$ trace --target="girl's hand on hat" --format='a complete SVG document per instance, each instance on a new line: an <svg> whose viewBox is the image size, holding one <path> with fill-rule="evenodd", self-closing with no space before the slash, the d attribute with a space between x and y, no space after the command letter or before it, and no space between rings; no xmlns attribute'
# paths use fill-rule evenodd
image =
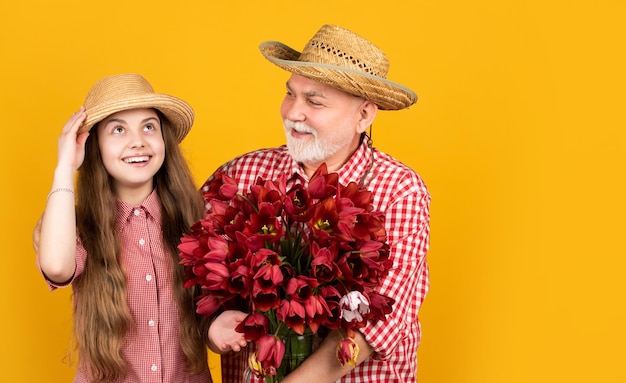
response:
<svg viewBox="0 0 626 383"><path fill-rule="evenodd" d="M86 118L86 113L85 108L81 106L81 108L70 117L66 123L58 139L58 161L57 168L62 167L69 167L72 171L76 171L80 166L84 160L85 148L85 143L90 132L85 132L78 134L78 130Z"/></svg>

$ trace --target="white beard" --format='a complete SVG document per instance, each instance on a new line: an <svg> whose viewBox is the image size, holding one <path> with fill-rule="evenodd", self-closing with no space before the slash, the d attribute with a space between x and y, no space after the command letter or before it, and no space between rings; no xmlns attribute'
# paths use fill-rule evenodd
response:
<svg viewBox="0 0 626 383"><path fill-rule="evenodd" d="M340 150L343 146L350 142L352 136L342 137L338 134L330 135L322 139L318 138L318 132L307 124L302 122L296 122L286 119L283 121L286 138L286 142L289 153L297 163L314 164L320 164L325 161ZM301 133L310 133L312 140L309 138L295 139L291 134L291 129ZM342 132L338 128L337 133Z"/></svg>

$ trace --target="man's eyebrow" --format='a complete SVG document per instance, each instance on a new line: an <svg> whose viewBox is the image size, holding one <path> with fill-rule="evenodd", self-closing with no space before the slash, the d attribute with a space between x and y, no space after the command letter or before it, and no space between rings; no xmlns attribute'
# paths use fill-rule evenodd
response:
<svg viewBox="0 0 626 383"><path fill-rule="evenodd" d="M308 90L310 91L305 91L303 94L308 97L315 97L326 98L325 95L319 92L312 90ZM290 86L289 83L289 81L286 82L286 87L289 91L293 93L293 91Z"/></svg>
<svg viewBox="0 0 626 383"><path fill-rule="evenodd" d="M316 97L325 98L324 94L314 91L310 91L303 93L308 97Z"/></svg>

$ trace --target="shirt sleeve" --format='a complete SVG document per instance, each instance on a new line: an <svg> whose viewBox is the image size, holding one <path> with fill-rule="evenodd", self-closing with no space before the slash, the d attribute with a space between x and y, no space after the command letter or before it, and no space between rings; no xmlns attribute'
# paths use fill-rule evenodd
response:
<svg viewBox="0 0 626 383"><path fill-rule="evenodd" d="M87 253L80 240L77 236L76 251L75 256L76 268L74 274L71 279L64 283L57 283L50 280L41 269L39 254L37 254L36 261L37 267L39 271L42 275L50 291L54 291L58 288L62 288L71 285L76 278L81 275L84 269Z"/></svg>
<svg viewBox="0 0 626 383"><path fill-rule="evenodd" d="M420 337L420 327L418 319L418 312L421 305L429 288L428 269L426 257L429 246L430 224L430 195L422 185L413 185L399 193L399 197L392 201L385 211L385 221L390 249L390 257L393 261L392 267L378 290L379 293L394 299L391 313L387 315L386 320L368 324L361 330L367 341L375 350L374 358L385 360L406 337L414 338L409 342L417 347Z"/></svg>

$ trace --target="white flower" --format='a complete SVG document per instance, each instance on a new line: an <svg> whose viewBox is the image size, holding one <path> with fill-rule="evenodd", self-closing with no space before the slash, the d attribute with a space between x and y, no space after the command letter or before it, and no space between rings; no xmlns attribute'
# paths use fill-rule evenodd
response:
<svg viewBox="0 0 626 383"><path fill-rule="evenodd" d="M350 322L354 321L359 322L363 321L363 315L370 313L369 303L365 297L358 291L352 291L347 294L341 298L340 302L339 302L341 309L340 317L343 318L346 322Z"/></svg>

